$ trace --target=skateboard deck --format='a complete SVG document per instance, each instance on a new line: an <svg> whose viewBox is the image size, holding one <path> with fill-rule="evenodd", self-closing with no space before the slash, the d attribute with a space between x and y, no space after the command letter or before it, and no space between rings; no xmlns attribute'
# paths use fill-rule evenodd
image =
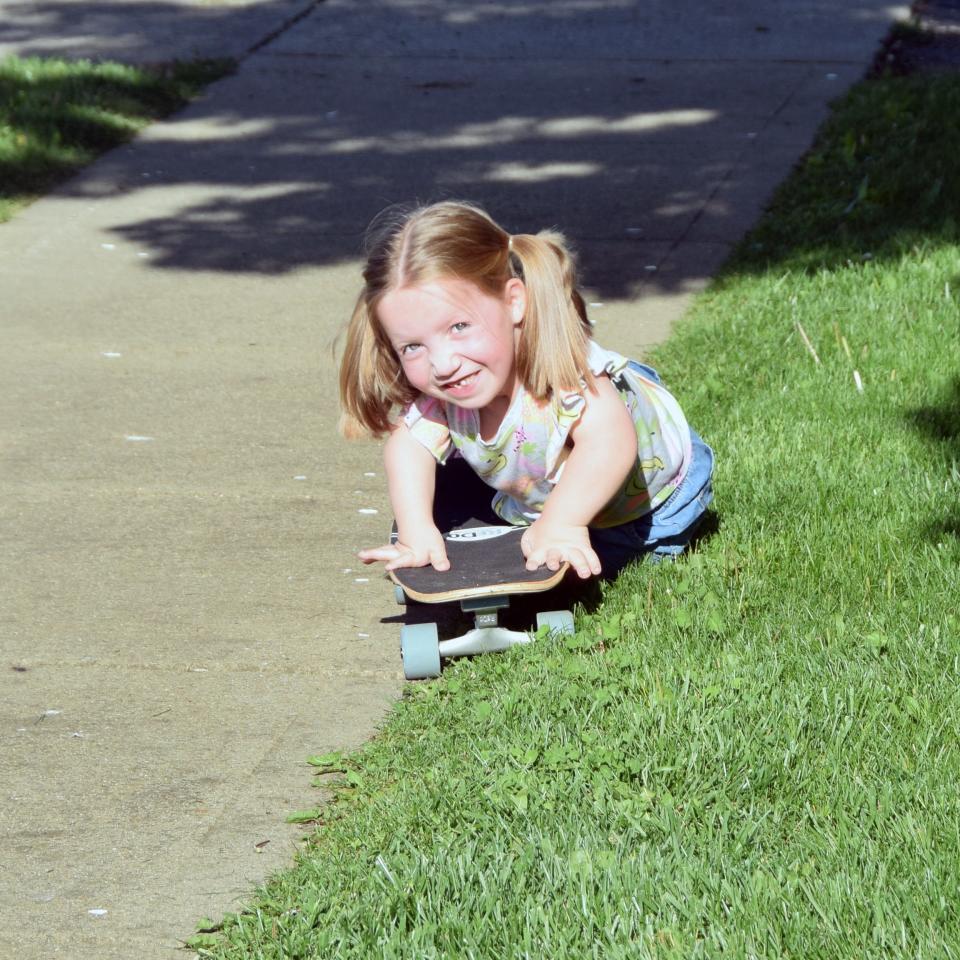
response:
<svg viewBox="0 0 960 960"><path fill-rule="evenodd" d="M544 567L534 571L527 570L520 543L524 528L507 525L494 525L475 517L470 517L450 528L442 531L450 567L447 571L437 571L430 567L403 568L389 572L390 579L412 599L422 603L442 603L486 597L540 592L548 590L560 583L570 565L564 562L556 572ZM397 534L395 524L391 534L391 542L396 542Z"/></svg>
<svg viewBox="0 0 960 960"><path fill-rule="evenodd" d="M518 631L498 625L498 615L509 606L511 595L540 593L558 585L569 567L565 562L559 570L527 571L520 543L524 528L505 525L491 508L491 490L462 459L453 458L437 471L437 484L434 499L434 522L444 537L450 570L440 572L429 566L396 570L389 573L398 603L404 604L409 600L424 604L458 602L462 613L472 615L474 627L463 635L440 639L438 621L403 623L399 634L405 678L412 680L441 676L441 659L503 651L532 641L534 630ZM543 629L555 634L572 634L575 630L573 614L566 610L536 611L536 631ZM397 540L395 523L390 542Z"/></svg>

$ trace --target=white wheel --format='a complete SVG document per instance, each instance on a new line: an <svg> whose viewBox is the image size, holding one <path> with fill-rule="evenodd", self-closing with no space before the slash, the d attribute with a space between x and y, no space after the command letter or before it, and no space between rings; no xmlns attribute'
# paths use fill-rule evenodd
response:
<svg viewBox="0 0 960 960"><path fill-rule="evenodd" d="M406 605L407 601L406 595L403 589L399 584L394 584L394 597L397 604L402 605Z"/></svg>
<svg viewBox="0 0 960 960"><path fill-rule="evenodd" d="M562 611L551 611L539 612L536 617L537 629L546 626L550 632L559 635L571 635L575 633L575 625L573 616L570 611L560 610Z"/></svg>
<svg viewBox="0 0 960 960"><path fill-rule="evenodd" d="M435 623L407 624L401 627L401 653L406 679L411 680L438 677L441 673L438 631Z"/></svg>

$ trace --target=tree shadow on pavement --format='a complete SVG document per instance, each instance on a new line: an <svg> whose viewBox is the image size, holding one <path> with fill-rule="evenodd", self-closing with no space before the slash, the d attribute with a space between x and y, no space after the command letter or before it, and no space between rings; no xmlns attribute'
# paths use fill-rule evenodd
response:
<svg viewBox="0 0 960 960"><path fill-rule="evenodd" d="M242 57L270 35L323 0L257 0L253 3L207 2L200 0L87 0L43 0L34 3L23 0L0 0L0 57L13 53L22 57L63 57L71 59L114 60L130 64L147 65L202 58Z"/></svg>
<svg viewBox="0 0 960 960"><path fill-rule="evenodd" d="M712 275L809 139L812 115L820 111L825 60L850 63L847 41L826 41L790 5L769 23L684 0L674 12L621 0L510 2L490 6L464 2L297 4L291 1L252 5L277 25L299 16L296 28L278 35L172 122L154 127L135 144L104 159L60 191L69 197L142 199L139 210L112 227L117 236L149 251L155 269L275 274L358 259L364 227L383 208L398 202L456 197L477 201L513 232L560 226L579 246L586 282L598 296L613 297L697 289ZM219 49L180 45L201 55L230 54L230 31L257 45L243 21L250 8L129 1L88 5L74 14L50 0L43 5L6 4L0 44L34 17L69 33L71 17L85 16L88 31L114 32L117 50L137 18L154 18L162 50L168 29L189 33L205 17L225 39ZM879 7L835 14L860 21L881 18Z"/></svg>
<svg viewBox="0 0 960 960"><path fill-rule="evenodd" d="M674 290L710 275L729 251L720 223L704 233L693 263L669 263L668 256L698 221L728 216L718 195L749 144L722 116L722 105L703 106L701 95L679 96L662 70L655 84L623 66L603 81L603 99L593 96L586 71L574 76L556 65L531 70L509 63L491 77L486 66L448 62L324 66L315 73L286 75L279 63L260 57L183 115L181 123L156 128L137 146L138 176L156 189L188 187L188 203L173 197L171 213L117 225L119 237L152 251L153 266L195 270L281 274L303 267L357 259L366 225L385 208L396 203L456 198L477 201L514 233L560 226L578 245L587 281L601 296L630 296L656 272L661 286ZM123 173L107 163L75 188L87 195L110 194ZM729 127L717 139L713 126ZM720 141L705 152L703 142Z"/></svg>

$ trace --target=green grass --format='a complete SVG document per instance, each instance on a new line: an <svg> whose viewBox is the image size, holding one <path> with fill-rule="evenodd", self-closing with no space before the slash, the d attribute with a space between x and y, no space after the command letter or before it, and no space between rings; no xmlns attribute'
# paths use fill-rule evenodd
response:
<svg viewBox="0 0 960 960"><path fill-rule="evenodd" d="M578 617L578 635L450 666L438 682L411 685L375 740L349 758L316 758L319 771L341 771L334 804L318 806L319 829L293 868L272 879L246 908L194 941L204 956L238 958L364 957L603 958L777 957L820 958L960 957L960 437L960 345L957 148L960 81L875 80L853 91L724 274L654 359L715 451L718 529L681 563L633 568L607 590L601 606ZM817 364L799 335L802 328L821 359Z"/></svg>
<svg viewBox="0 0 960 960"><path fill-rule="evenodd" d="M115 63L10 57L0 60L0 223L9 219L16 211L110 148L125 142L148 123L171 113L193 98L204 86L233 69L231 60L176 63L157 69L136 68Z"/></svg>

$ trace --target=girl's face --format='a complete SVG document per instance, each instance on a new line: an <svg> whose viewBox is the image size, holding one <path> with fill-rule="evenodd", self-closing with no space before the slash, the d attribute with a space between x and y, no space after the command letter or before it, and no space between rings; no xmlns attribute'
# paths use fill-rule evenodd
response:
<svg viewBox="0 0 960 960"><path fill-rule="evenodd" d="M396 352L407 380L414 388L422 393L465 408L482 410L492 407L504 412L516 389L515 349L526 304L524 284L518 279L511 279L505 286L502 297L490 297L470 282L459 280L442 280L418 286L395 289L382 297L377 313L383 328Z"/></svg>

